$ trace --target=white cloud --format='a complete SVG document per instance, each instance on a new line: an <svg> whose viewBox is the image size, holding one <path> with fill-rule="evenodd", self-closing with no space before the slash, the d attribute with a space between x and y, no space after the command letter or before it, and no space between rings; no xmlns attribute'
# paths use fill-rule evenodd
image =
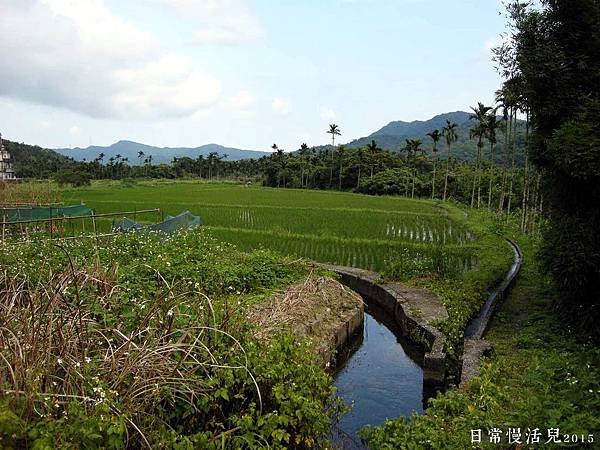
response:
<svg viewBox="0 0 600 450"><path fill-rule="evenodd" d="M80 134L82 130L81 129L78 125L74 125L69 128L68 133L73 136Z"/></svg>
<svg viewBox="0 0 600 450"><path fill-rule="evenodd" d="M328 107L322 107L320 110L320 116L322 120L326 121L330 121L334 119L335 119L336 115L332 108Z"/></svg>
<svg viewBox="0 0 600 450"><path fill-rule="evenodd" d="M189 20L194 28L193 41L199 44L209 43L226 44L233 44L256 40L264 37L265 32L257 17L252 13L247 0L148 0L154 3L164 6L167 10L177 13L181 19Z"/></svg>
<svg viewBox="0 0 600 450"><path fill-rule="evenodd" d="M95 117L134 118L176 117L189 115L214 103L222 90L219 81L204 73L188 59L165 53L153 36L112 14L101 0L3 0L0 4L0 54L10 55L10 63L4 65L0 75L0 95L68 109Z"/></svg>
<svg viewBox="0 0 600 450"><path fill-rule="evenodd" d="M290 113L290 104L289 100L280 98L275 98L272 103L272 108L275 113L284 116Z"/></svg>
<svg viewBox="0 0 600 450"><path fill-rule="evenodd" d="M254 106L255 102L255 97L246 91L240 91L239 93L233 96L228 98L225 105L228 110L239 112L246 112L250 110Z"/></svg>

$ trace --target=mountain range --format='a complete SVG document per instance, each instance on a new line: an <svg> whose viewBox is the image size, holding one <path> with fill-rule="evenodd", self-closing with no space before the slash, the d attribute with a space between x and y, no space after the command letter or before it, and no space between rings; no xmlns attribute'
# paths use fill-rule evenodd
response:
<svg viewBox="0 0 600 450"><path fill-rule="evenodd" d="M195 159L201 155L205 157L214 151L220 155L227 155L226 160L235 160L259 158L271 153L226 147L215 144L209 144L194 148L182 147L173 148L169 147L160 148L131 141L121 140L109 146L90 146L86 148L67 148L55 149L56 152L79 161L85 160L92 161L102 153L104 154L103 161L106 163L110 158L119 155L124 158L127 158L130 165L136 165L143 164L144 159L152 155L152 164L171 163L174 157L189 157Z"/></svg>
<svg viewBox="0 0 600 450"><path fill-rule="evenodd" d="M374 140L380 148L396 151L401 151L405 144L407 139L422 139L424 151L432 154L432 141L426 134L436 129L441 131L448 121L456 123L458 139L452 146L452 157L461 160L472 160L476 153L476 142L470 138L469 132L474 123L469 112L457 111L437 115L430 119L424 121L418 120L410 122L400 121L393 121L367 136L356 139L344 144L348 148L356 148L364 146ZM122 140L109 146L90 146L86 148L63 148L53 150L62 155L78 160L93 161L100 153L104 154L104 162L119 155L127 159L130 165L143 164L145 158L151 155L153 164L170 163L174 157L185 157L196 158L201 155L205 157L212 152L227 156L226 160L236 160L258 158L270 154L270 152L247 150L222 146L215 144L209 144L198 147L179 147L175 148L167 147L162 148L125 140ZM446 153L446 145L443 138L438 144L439 153L443 158ZM517 146L523 145L524 139L524 132L520 131L517 136ZM498 146L503 144L503 134L498 131ZM330 145L314 147L318 150L329 149ZM501 152L496 151L497 159Z"/></svg>

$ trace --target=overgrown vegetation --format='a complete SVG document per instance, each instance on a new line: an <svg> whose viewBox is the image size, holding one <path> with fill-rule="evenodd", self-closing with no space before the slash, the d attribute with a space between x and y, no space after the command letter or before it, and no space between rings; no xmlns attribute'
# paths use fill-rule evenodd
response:
<svg viewBox="0 0 600 450"><path fill-rule="evenodd" d="M2 291L0 298L0 441L2 447L63 448L118 448L127 447L177 448L288 447L303 448L321 445L335 410L330 377L316 364L308 344L281 333L266 343L254 340L245 307L267 297L276 288L287 285L307 273L303 263L284 260L265 250L244 254L197 231L168 238L148 235L125 235L98 243L90 239L55 244L46 240L15 246L5 242L0 249Z"/></svg>
<svg viewBox="0 0 600 450"><path fill-rule="evenodd" d="M467 218L459 211L452 210L453 219L469 228L475 237L471 245L459 248L454 252L449 252L435 245L431 246L428 252L412 256L405 254L400 254L391 259L383 273L385 277L395 280L401 280L411 285L428 289L438 294L449 314L449 319L436 324L447 336L446 348L451 359L461 356L464 331L469 320L480 308L485 301L490 290L505 275L513 260L513 254L505 240L507 231L504 225L493 216L485 212L470 209Z"/></svg>
<svg viewBox="0 0 600 450"><path fill-rule="evenodd" d="M321 262L360 267L380 271L384 276L430 289L440 295L451 316L439 327L450 336L447 344L450 354L456 357L460 355L464 327L469 319L481 306L490 287L503 276L511 263L513 255L503 238L505 231L502 224L489 213L475 210L463 211L459 205L395 197L378 197L332 192L251 188L233 184L201 184L190 182L144 182L131 189L108 183L96 183L90 188L67 191L64 196L75 203L84 202L102 212L160 206L171 214L187 209L202 217L205 225L217 239L232 243L246 251L263 247L287 255L307 258Z"/></svg>

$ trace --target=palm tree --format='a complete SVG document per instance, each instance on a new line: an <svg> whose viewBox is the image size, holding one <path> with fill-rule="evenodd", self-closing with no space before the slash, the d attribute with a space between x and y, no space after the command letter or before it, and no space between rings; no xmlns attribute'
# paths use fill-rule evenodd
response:
<svg viewBox="0 0 600 450"><path fill-rule="evenodd" d="M500 191L498 209L500 213L503 209L506 175L508 148L509 119L509 109L505 89L501 88L495 92L495 100L498 105L497 108L502 108L503 122L504 140L503 144L504 152L501 187Z"/></svg>
<svg viewBox="0 0 600 450"><path fill-rule="evenodd" d="M409 160L413 158L417 153L418 152L423 150L421 148L422 142L420 139L408 139L404 140L406 141L405 147L400 150L402 151L406 151L407 155L407 160Z"/></svg>
<svg viewBox="0 0 600 450"><path fill-rule="evenodd" d="M412 160L415 155L419 152L422 152L421 146L423 142L419 139L406 139L406 145L402 150L407 151L407 162ZM416 168L412 167L412 185L411 198L414 198L415 187L416 177Z"/></svg>
<svg viewBox="0 0 600 450"><path fill-rule="evenodd" d="M488 116L487 127L487 139L490 145L490 166L489 170L488 203L488 209L491 209L492 185L493 168L494 164L494 158L493 154L494 148L497 142L497 138L496 131L503 126L502 125L497 116L497 109L493 108Z"/></svg>
<svg viewBox="0 0 600 450"><path fill-rule="evenodd" d="M110 168L109 172L110 174L110 178L113 178L114 174L114 164L115 158L111 156L109 159L109 163L108 165Z"/></svg>
<svg viewBox="0 0 600 450"><path fill-rule="evenodd" d="M448 120L446 120L446 126L442 130L442 134L445 139L447 147L446 170L445 177L443 195L443 199L445 202L447 195L447 189L449 173L449 167L451 155L451 145L458 140L458 136L456 130L458 125L456 123L452 123Z"/></svg>
<svg viewBox="0 0 600 450"><path fill-rule="evenodd" d="M120 176L120 169L122 156L121 154L117 154L116 156L115 154L115 173L117 178L121 177Z"/></svg>
<svg viewBox="0 0 600 450"><path fill-rule="evenodd" d="M508 199L508 210L510 213L510 205L512 197L513 179L513 173L515 158L515 145L517 129L517 113L520 108L522 97L519 93L523 89L519 86L520 82L518 75L505 81L501 89L496 92L496 100L503 109L504 131L504 148L503 169L501 193L499 200L498 211L502 213L507 197ZM509 173L509 160L512 160L511 169ZM510 175L510 187L507 186L509 174Z"/></svg>
<svg viewBox="0 0 600 450"><path fill-rule="evenodd" d="M339 168L338 185L338 189L341 190L342 188L342 178L343 162L346 154L346 150L344 146L340 145L337 150L337 154L339 161Z"/></svg>
<svg viewBox="0 0 600 450"><path fill-rule="evenodd" d="M478 187L478 208L480 205L481 195L481 188L480 184L481 180L481 173L480 166L483 142L487 135L487 129L488 115L492 108L484 105L480 102L478 102L477 107L471 107L473 113L470 118L476 120L477 124L470 130L470 139L477 138L477 153L475 169L475 173L473 179L471 198L471 207L474 207L475 191L476 183Z"/></svg>
<svg viewBox="0 0 600 450"><path fill-rule="evenodd" d="M368 145L367 143L366 149L368 153L368 155L370 166L370 178L373 179L375 161L376 163L377 153L381 150L377 145L376 140L372 140Z"/></svg>
<svg viewBox="0 0 600 450"><path fill-rule="evenodd" d="M357 167L358 167L357 180L356 189L360 188L361 171L364 158L364 151L362 147L359 147L356 152Z"/></svg>
<svg viewBox="0 0 600 450"><path fill-rule="evenodd" d="M105 156L105 155L102 151L95 160L97 163L98 161L98 170L100 178L102 177L103 173L103 164L102 166L103 159Z"/></svg>
<svg viewBox="0 0 600 450"><path fill-rule="evenodd" d="M329 126L329 130L326 131L327 134L331 134L332 138L332 146L335 147L335 136L341 136L341 131L338 126L339 125L334 124L330 124Z"/></svg>
<svg viewBox="0 0 600 450"><path fill-rule="evenodd" d="M332 147L333 147L331 152L330 175L330 179L329 186L330 188L332 184L333 170L333 154L335 147L335 136L341 136L341 131L338 126L339 125L334 124L330 124L329 126L329 130L326 131L327 134L331 134L332 138Z"/></svg>
<svg viewBox="0 0 600 450"><path fill-rule="evenodd" d="M304 181L306 169L306 165L308 157L309 149L308 145L306 143L302 143L298 152L300 157L301 177L301 187L304 187Z"/></svg>
<svg viewBox="0 0 600 450"><path fill-rule="evenodd" d="M426 134L431 138L433 142L433 151L434 163L433 168L432 185L432 189L431 198L433 199L435 196L435 183L436 177L437 155L437 144L441 138L443 136L438 129L434 129L436 130Z"/></svg>

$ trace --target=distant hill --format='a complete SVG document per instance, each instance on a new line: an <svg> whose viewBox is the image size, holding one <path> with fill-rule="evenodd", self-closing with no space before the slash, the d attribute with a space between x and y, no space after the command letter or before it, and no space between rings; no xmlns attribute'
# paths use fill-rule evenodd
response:
<svg viewBox="0 0 600 450"><path fill-rule="evenodd" d="M46 177L70 166L74 163L71 158L60 154L52 150L26 144L3 140L4 146L10 153L15 174L18 178Z"/></svg>
<svg viewBox="0 0 600 450"><path fill-rule="evenodd" d="M422 138L425 142L426 134L436 129L442 130L446 124L446 120L458 124L460 128L468 128L472 125L471 114L461 111L437 115L427 121L414 121L410 122L398 121L391 122L375 132L366 137L360 138L349 143L347 147L358 147L366 145L373 139L377 141L381 146L395 150L405 145L405 140L413 138Z"/></svg>
<svg viewBox="0 0 600 450"><path fill-rule="evenodd" d="M357 139L344 145L348 148L357 148L366 146L374 139L380 148L398 152L406 145L406 139L421 139L423 143L422 147L428 154L432 153L432 141L426 134L436 129L441 131L448 121L458 124L457 131L458 139L452 146L452 156L460 160L474 160L476 153L476 142L469 137L470 131L474 123L469 112L457 111L437 115L428 120L407 122L401 121L394 121L365 137ZM443 137L438 143L438 152L441 157L445 157L446 147ZM517 137L517 146L522 146L524 142L524 132ZM497 131L498 148L503 142L503 132ZM489 151L489 146L486 141L485 154ZM497 149L496 154L499 159L501 154ZM331 146L322 146L326 148Z"/></svg>
<svg viewBox="0 0 600 450"><path fill-rule="evenodd" d="M175 148L167 147L160 148L131 141L122 140L107 147L101 146L90 146L86 148L68 148L56 149L55 151L61 154L72 158L79 161L85 160L91 161L98 157L99 153L104 153L104 163L117 155L127 158L130 165L138 165L143 163L143 159L152 155L152 164L171 163L174 157L189 157L195 159L200 155L207 156L210 152L215 152L221 155L227 154L227 160L255 159L271 154L267 152L256 151L225 147L215 144L209 144L194 148L182 147ZM138 156L140 151L146 155L141 158Z"/></svg>

